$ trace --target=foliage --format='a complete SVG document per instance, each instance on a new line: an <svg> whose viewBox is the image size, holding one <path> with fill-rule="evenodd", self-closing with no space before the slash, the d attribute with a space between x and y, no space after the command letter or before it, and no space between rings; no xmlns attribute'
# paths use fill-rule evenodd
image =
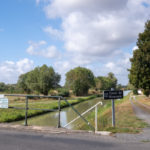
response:
<svg viewBox="0 0 150 150"><path fill-rule="evenodd" d="M74 94L77 96L87 95L89 88L95 85L94 79L94 75L93 75L92 71L86 68L80 67L76 67L78 68L75 68L66 73L66 81L65 86L69 89L73 90Z"/></svg>
<svg viewBox="0 0 150 150"><path fill-rule="evenodd" d="M58 94L58 96L69 97L70 94L68 89L64 88L59 88L58 90L57 88Z"/></svg>
<svg viewBox="0 0 150 150"><path fill-rule="evenodd" d="M126 90L133 90L134 88L134 86L130 83L129 82L126 88Z"/></svg>
<svg viewBox="0 0 150 150"><path fill-rule="evenodd" d="M2 92L6 91L7 87L5 84L6 83L1 82L0 85L0 92Z"/></svg>
<svg viewBox="0 0 150 150"><path fill-rule="evenodd" d="M120 90L124 87L120 84L118 84L116 87L117 90Z"/></svg>
<svg viewBox="0 0 150 150"><path fill-rule="evenodd" d="M20 91L20 90L17 86L16 84L6 84L2 82L0 84L0 92L7 93L19 93Z"/></svg>
<svg viewBox="0 0 150 150"><path fill-rule="evenodd" d="M138 95L138 89L136 88L133 89L133 94L136 95Z"/></svg>
<svg viewBox="0 0 150 150"><path fill-rule="evenodd" d="M110 90L112 88L116 89L117 85L117 79L114 75L114 74L110 72L111 73L107 73L109 74L105 77L106 76L99 76L96 78L95 79L96 84L96 88L102 90Z"/></svg>
<svg viewBox="0 0 150 150"><path fill-rule="evenodd" d="M148 96L150 93L150 20L148 21L147 21L145 25L145 29L143 33L140 33L138 39L137 43L138 49L135 50L133 54L133 58L130 59L131 63L131 69L129 69L130 74L129 75L129 79L131 84L133 84L135 88L139 88L143 89L144 93Z"/></svg>
<svg viewBox="0 0 150 150"><path fill-rule="evenodd" d="M58 87L58 84L60 80L60 75L56 73L55 72L53 68L51 67L46 66L48 65L44 65L41 67L37 67L33 70L25 74L22 74L19 78L18 82L18 86L24 90L25 92L29 93L34 92L41 93L45 95L47 95L49 90L54 88Z"/></svg>

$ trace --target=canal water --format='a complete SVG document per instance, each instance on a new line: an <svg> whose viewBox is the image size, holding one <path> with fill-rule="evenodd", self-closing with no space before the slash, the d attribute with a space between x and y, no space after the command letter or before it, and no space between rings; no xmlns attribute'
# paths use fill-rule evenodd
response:
<svg viewBox="0 0 150 150"><path fill-rule="evenodd" d="M45 126L50 126L57 127L58 121L58 112L52 112L50 113L49 113L34 117L30 118L28 118L28 125ZM68 107L61 110L61 115L60 120L62 128L64 126L78 116L73 110L71 107ZM74 108L79 111L78 112L82 113L86 111L86 110L90 108L97 103L101 101L104 103L106 103L107 102L101 99L103 98L99 97L91 100L90 100L74 105ZM79 125L84 123L82 119L80 118L73 123L66 127L69 129L77 129ZM18 121L14 123L12 124L24 124L24 121ZM125 91L124 93L124 97L125 96L131 91ZM88 114L92 112L88 112L85 116L86 118L86 115L90 115ZM104 106L98 105L98 107L102 107ZM95 109L91 110L94 111L94 110Z"/></svg>

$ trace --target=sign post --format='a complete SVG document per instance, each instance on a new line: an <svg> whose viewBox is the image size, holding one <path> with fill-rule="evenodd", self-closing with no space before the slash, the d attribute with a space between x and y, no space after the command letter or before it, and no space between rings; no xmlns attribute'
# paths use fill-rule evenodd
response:
<svg viewBox="0 0 150 150"><path fill-rule="evenodd" d="M103 96L104 100L112 100L112 126L115 127L115 99L119 99L123 98L123 91L122 90L116 91L112 88L111 87L111 91L104 91Z"/></svg>
<svg viewBox="0 0 150 150"><path fill-rule="evenodd" d="M112 101L112 126L115 127L115 102L113 98ZM111 91L114 91L114 88L111 88Z"/></svg>

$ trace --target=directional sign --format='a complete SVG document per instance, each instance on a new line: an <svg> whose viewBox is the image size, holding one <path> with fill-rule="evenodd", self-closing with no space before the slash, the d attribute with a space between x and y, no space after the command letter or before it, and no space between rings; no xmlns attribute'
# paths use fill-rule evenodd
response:
<svg viewBox="0 0 150 150"><path fill-rule="evenodd" d="M6 98L0 98L0 108L8 108L8 99Z"/></svg>
<svg viewBox="0 0 150 150"><path fill-rule="evenodd" d="M103 96L104 99L119 99L123 98L123 91L121 90L117 91L104 91Z"/></svg>

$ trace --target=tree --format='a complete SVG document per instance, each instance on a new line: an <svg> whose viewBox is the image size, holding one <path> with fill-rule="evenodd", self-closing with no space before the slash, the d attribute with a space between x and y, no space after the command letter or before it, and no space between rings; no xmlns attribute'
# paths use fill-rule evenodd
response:
<svg viewBox="0 0 150 150"><path fill-rule="evenodd" d="M73 90L73 91L76 96L80 96L85 95L88 93L89 88L95 85L94 79L94 75L93 75L92 71L86 68L80 67L76 67L78 68L75 68L66 73L66 81L65 86L70 89Z"/></svg>
<svg viewBox="0 0 150 150"><path fill-rule="evenodd" d="M111 90L109 89L114 88L114 90L117 86L117 79L111 71L110 74L109 72L107 76L98 76L95 80L96 84L96 88L102 90Z"/></svg>
<svg viewBox="0 0 150 150"><path fill-rule="evenodd" d="M2 92L6 91L7 87L6 87L5 83L1 82L0 83L0 92Z"/></svg>
<svg viewBox="0 0 150 150"><path fill-rule="evenodd" d="M134 57L130 59L131 63L131 68L129 70L130 74L129 75L129 80L132 85L136 88L140 88L143 89L145 95L149 96L150 92L150 20L148 21L147 21L145 25L145 29L143 33L140 33L138 37L137 44L138 48L134 51L133 56Z"/></svg>
<svg viewBox="0 0 150 150"><path fill-rule="evenodd" d="M48 67L47 65L43 65L42 67L37 67L33 70L27 73L20 76L18 82L19 87L20 87L25 91L28 93L36 91L36 92L41 93L45 95L47 95L49 90L57 87L60 80L60 76L57 72L56 74L54 70L52 67Z"/></svg>

